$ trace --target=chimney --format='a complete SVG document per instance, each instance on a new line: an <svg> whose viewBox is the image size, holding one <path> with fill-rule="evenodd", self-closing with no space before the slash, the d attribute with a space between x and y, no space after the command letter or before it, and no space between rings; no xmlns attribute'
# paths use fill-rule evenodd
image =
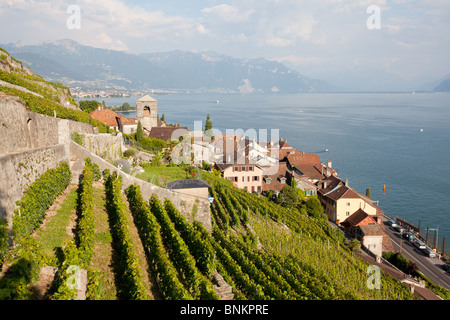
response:
<svg viewBox="0 0 450 320"><path fill-rule="evenodd" d="M326 189L327 187L327 182L323 182L323 189Z"/></svg>
<svg viewBox="0 0 450 320"><path fill-rule="evenodd" d="M287 139L285 139L285 143L287 143Z"/></svg>
<svg viewBox="0 0 450 320"><path fill-rule="evenodd" d="M348 182L348 178L345 178L345 186L348 187L349 187Z"/></svg>
<svg viewBox="0 0 450 320"><path fill-rule="evenodd" d="M329 168L332 168L332 162L333 161L329 160L327 165L328 165Z"/></svg>

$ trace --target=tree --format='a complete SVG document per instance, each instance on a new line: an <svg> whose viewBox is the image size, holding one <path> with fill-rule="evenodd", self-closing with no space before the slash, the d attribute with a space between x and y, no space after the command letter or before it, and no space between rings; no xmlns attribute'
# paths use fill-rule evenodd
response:
<svg viewBox="0 0 450 320"><path fill-rule="evenodd" d="M131 109L131 107L129 103L128 102L124 102L121 107L120 110L125 111L127 111Z"/></svg>
<svg viewBox="0 0 450 320"><path fill-rule="evenodd" d="M165 117L164 113L163 113L160 120L165 123L166 123L165 118Z"/></svg>
<svg viewBox="0 0 450 320"><path fill-rule="evenodd" d="M280 192L279 197L278 195L277 203L284 207L291 208L296 206L299 201L299 197L297 192L295 189L288 185L286 185Z"/></svg>
<svg viewBox="0 0 450 320"><path fill-rule="evenodd" d="M322 218L323 210L323 208L320 202L317 197L310 197L306 202L306 208L307 212L313 217L316 218Z"/></svg>
<svg viewBox="0 0 450 320"><path fill-rule="evenodd" d="M138 142L142 140L143 140L144 134L143 128L141 123L139 120L138 122L135 138L137 142L138 140Z"/></svg>
<svg viewBox="0 0 450 320"><path fill-rule="evenodd" d="M204 130L205 132L212 129L213 125L212 127L212 121L210 120L210 116L211 115L207 114Z"/></svg>
<svg viewBox="0 0 450 320"><path fill-rule="evenodd" d="M101 103L95 100L84 100L79 102L79 105L82 110L88 113L90 113L95 110L97 109L100 104Z"/></svg>
<svg viewBox="0 0 450 320"><path fill-rule="evenodd" d="M367 188L366 191L366 196L369 198L371 198L371 192L370 188Z"/></svg>

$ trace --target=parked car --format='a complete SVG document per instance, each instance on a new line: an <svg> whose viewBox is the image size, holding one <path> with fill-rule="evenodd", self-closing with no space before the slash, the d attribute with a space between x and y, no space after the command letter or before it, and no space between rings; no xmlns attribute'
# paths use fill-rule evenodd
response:
<svg viewBox="0 0 450 320"><path fill-rule="evenodd" d="M413 245L417 247L418 249L423 250L421 249L426 249L426 247L425 243L424 243L421 241L417 240L413 242Z"/></svg>
<svg viewBox="0 0 450 320"><path fill-rule="evenodd" d="M421 249L422 252L427 256L431 258L436 257L436 253L431 249L429 248L424 248L426 249Z"/></svg>
<svg viewBox="0 0 450 320"><path fill-rule="evenodd" d="M445 271L450 273L450 264L446 263L448 264L445 264L444 263L443 268Z"/></svg>
<svg viewBox="0 0 450 320"><path fill-rule="evenodd" d="M415 240L415 236L410 232L406 232L402 234L402 237L405 239L410 240L408 241L413 242Z"/></svg>
<svg viewBox="0 0 450 320"><path fill-rule="evenodd" d="M393 228L400 233L402 233L406 230L404 228L398 225L395 225L397 226Z"/></svg>
<svg viewBox="0 0 450 320"><path fill-rule="evenodd" d="M389 220L389 222L388 222L392 228L395 228L397 225L395 221L393 220Z"/></svg>

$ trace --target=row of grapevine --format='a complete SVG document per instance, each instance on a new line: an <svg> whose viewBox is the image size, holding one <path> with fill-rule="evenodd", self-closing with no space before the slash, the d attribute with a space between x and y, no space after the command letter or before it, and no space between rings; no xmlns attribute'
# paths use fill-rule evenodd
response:
<svg viewBox="0 0 450 320"><path fill-rule="evenodd" d="M265 295L273 299L283 300L300 299L303 297L294 291L284 278L277 274L266 264L262 263L257 266L253 255L247 255L245 251L244 251L231 240L226 238L222 232L217 227L213 231L214 238L218 241L222 248L226 249L230 255L241 267L244 272L257 283L260 285Z"/></svg>
<svg viewBox="0 0 450 320"><path fill-rule="evenodd" d="M64 256L64 260L61 264L54 286L57 288L50 298L53 300L70 300L76 298L77 286L69 279L79 277L80 268L87 269L88 283L86 298L92 300L101 299L103 293L100 288L98 271L90 267L93 254L95 233L94 214L94 199L93 190L94 174L89 157L87 158L82 173L77 192L77 208L78 222L76 230L76 244L73 242L69 243L63 250Z"/></svg>
<svg viewBox="0 0 450 320"><path fill-rule="evenodd" d="M161 227L161 233L165 246L170 253L170 256L174 264L178 269L181 280L185 285L186 288L190 291L194 298L207 299L217 299L213 288L211 282L206 279L197 268L195 260L190 252L188 247L180 235L157 196L154 193L151 197L149 202L151 211L158 221Z"/></svg>
<svg viewBox="0 0 450 320"><path fill-rule="evenodd" d="M38 179L29 186L22 199L18 202L19 208L14 211L13 224L13 232L15 237L22 237L31 234L34 230L40 226L44 219L46 211L53 203L57 196L63 192L69 184L71 180L71 171L68 162L62 162L57 168L48 170Z"/></svg>
<svg viewBox="0 0 450 320"><path fill-rule="evenodd" d="M157 281L159 288L165 299L174 300L183 300L192 299L191 294L184 288L183 284L179 281L177 271L169 257L168 253L164 247L159 224L155 217L150 210L143 198L139 186L135 184L128 187L126 193L130 208L140 235L142 242L148 256L153 273Z"/></svg>
<svg viewBox="0 0 450 320"><path fill-rule="evenodd" d="M94 180L91 166L85 165L82 172L82 178L79 184L77 204L77 209L79 218L77 235L78 241L78 247L81 253L85 262L90 263L93 254L95 230L94 217L94 206L93 183Z"/></svg>
<svg viewBox="0 0 450 320"><path fill-rule="evenodd" d="M381 283L387 290L370 290L367 285L368 276L367 272L368 264L353 254L332 236L328 226L321 221L305 215L296 210L287 209L278 205L267 199L234 187L226 180L205 172L201 174L212 186L210 192L216 201L211 207L213 214L212 218L217 220L217 230L213 233L220 243L221 250L225 251L241 270L248 274L253 281L264 278L256 275L260 272L264 274L286 294L291 293L289 298L314 299L381 299L412 298L411 294L399 282L388 275L382 274ZM232 232L222 226L221 220L232 219L232 214L242 212L242 208L247 208L248 217L247 232L243 235L243 229L236 229ZM265 251L257 250L233 234L239 234L243 238L251 236L254 232ZM270 284L259 286L266 296L271 291ZM220 257L220 262L226 267L225 260ZM286 283L291 287L290 292ZM262 281L258 283L270 283Z"/></svg>
<svg viewBox="0 0 450 320"><path fill-rule="evenodd" d="M119 255L119 265L122 287L120 291L124 298L128 300L144 300L148 299L148 295L146 294L145 285L142 279L142 274L138 265L138 260L133 249L133 242L129 233L128 224L129 223L125 214L125 207L122 199L121 188L121 177L115 172L110 175L109 170L105 170L105 174L106 204L111 223L114 243Z"/></svg>
<svg viewBox="0 0 450 320"><path fill-rule="evenodd" d="M198 221L194 221L192 226L186 219L175 207L171 201L166 199L164 203L164 207L174 225L175 228L180 234L195 259L197 268L206 276L211 276L215 269L214 258L214 250L208 240L203 237L201 232L197 230L202 227Z"/></svg>

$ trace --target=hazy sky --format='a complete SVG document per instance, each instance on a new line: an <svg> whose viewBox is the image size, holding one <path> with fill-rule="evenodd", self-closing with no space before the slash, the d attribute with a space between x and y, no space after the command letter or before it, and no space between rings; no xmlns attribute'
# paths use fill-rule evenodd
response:
<svg viewBox="0 0 450 320"><path fill-rule="evenodd" d="M444 0L283 0L238 0L234 1L166 0L134 1L110 0L54 0L50 1L28 0L0 0L0 43L15 43L20 40L25 44L37 44L43 41L71 38L83 44L110 49L124 50L134 53L180 50L199 51L209 50L239 58L255 58L260 57L289 62L299 70L310 76L323 77L335 74L370 73L377 74L387 72L412 81L431 81L450 74L450 0ZM367 22L374 12L366 13L370 5L376 5L380 10L380 29L368 29ZM69 5L76 5L80 9L79 28L69 29L66 22L72 18L67 12Z"/></svg>

